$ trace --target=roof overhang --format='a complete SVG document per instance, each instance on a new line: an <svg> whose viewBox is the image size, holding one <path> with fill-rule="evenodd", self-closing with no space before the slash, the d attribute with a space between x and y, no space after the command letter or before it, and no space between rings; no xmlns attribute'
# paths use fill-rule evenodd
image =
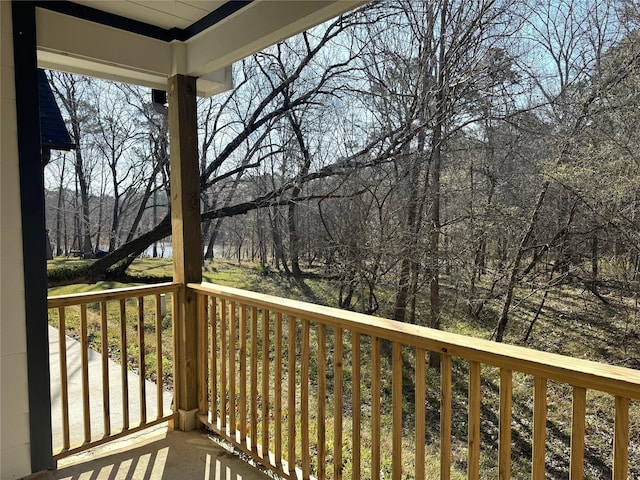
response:
<svg viewBox="0 0 640 480"><path fill-rule="evenodd" d="M168 1L162 2L115 0L108 2L38 2L37 14L38 65L42 68L53 69L162 89L167 89L167 77L178 74L197 77L198 95L209 96L228 89L232 86L231 67L233 63L258 51L363 4L365 0L261 0L234 2L198 2L212 7L205 16L185 27L170 27L170 23L159 21L155 7L164 3L172 6L198 3L193 1Z"/></svg>

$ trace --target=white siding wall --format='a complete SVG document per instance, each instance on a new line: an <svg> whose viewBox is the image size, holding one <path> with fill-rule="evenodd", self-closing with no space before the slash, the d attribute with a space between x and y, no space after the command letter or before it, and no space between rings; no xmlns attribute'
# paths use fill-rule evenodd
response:
<svg viewBox="0 0 640 480"><path fill-rule="evenodd" d="M0 100L0 127L1 131L0 144L0 435L0 479L14 479L31 474L30 461L29 436L27 365L22 248L17 137L11 16L11 3L6 1L0 1L1 47Z"/></svg>

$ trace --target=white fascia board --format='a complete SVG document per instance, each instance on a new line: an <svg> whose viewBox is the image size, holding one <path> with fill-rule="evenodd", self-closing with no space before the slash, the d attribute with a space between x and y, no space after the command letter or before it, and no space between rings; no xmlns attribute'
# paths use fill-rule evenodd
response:
<svg viewBox="0 0 640 480"><path fill-rule="evenodd" d="M55 70L108 80L142 86L162 90L167 90L167 75L151 74L130 69L124 68L89 60L72 57L67 55L48 52L38 51L38 67L46 69Z"/></svg>
<svg viewBox="0 0 640 480"><path fill-rule="evenodd" d="M224 20L187 42L187 69L190 75L200 76L207 72L229 65L252 54L352 9L367 2L360 0L316 0L312 1L298 0L259 0L253 2L236 14Z"/></svg>
<svg viewBox="0 0 640 480"><path fill-rule="evenodd" d="M167 79L172 73L172 48L170 43L106 26L44 9L36 8L37 28L38 63L41 67L131 83L166 89Z"/></svg>

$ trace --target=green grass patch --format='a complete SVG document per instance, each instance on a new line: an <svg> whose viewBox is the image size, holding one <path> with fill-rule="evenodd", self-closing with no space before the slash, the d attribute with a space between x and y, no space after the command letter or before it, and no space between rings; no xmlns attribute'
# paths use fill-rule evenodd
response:
<svg viewBox="0 0 640 480"><path fill-rule="evenodd" d="M615 288L601 289L605 304L581 285L566 284L550 290L541 309L544 292L540 286L531 284L516 290L505 339L509 343L565 355L635 368L640 366L640 314L635 291ZM333 306L337 304L338 284L317 277L298 280L249 262L216 259L203 265L203 280L210 282L277 296ZM611 478L613 399L608 395L590 390L587 397L585 479ZM479 317L469 316L463 280L443 275L441 285L443 330L486 339L491 337L501 308L502 297L488 300ZM547 454L547 478L566 478L569 456L571 389L569 385L548 382ZM533 405L533 379L529 376L514 372L513 393L513 478L530 478ZM497 458L499 395L499 371L493 367L483 366L481 429L481 479L497 478ZM466 362L454 358L452 445L453 478L466 478L466 421L468 366ZM429 371L427 375L427 473L438 477L439 411L439 372ZM343 458L345 473L351 470L349 449L351 431L349 398L351 394L350 335L345 333L344 343L345 355L344 386L345 395ZM391 365L386 356L382 361L382 450L390 452L391 411L390 407ZM411 398L415 360L413 350L405 348L403 376L406 385L403 428L410 439L415 413ZM640 404L631 402L631 425L630 476L640 478L640 447L633 439L640 438ZM141 259L135 261L128 272L133 275L165 277L171 275L171 261L166 259ZM151 316L145 319L147 376L153 380L157 356L153 331L154 319L150 304ZM311 382L310 429L312 440L318 431L317 404L317 383L318 359L310 359ZM50 289L50 294L55 295L123 287L127 284L102 282L94 285L72 285ZM120 358L119 313L109 311L109 348L113 358ZM100 349L102 331L99 326L99 308L89 307L89 334L94 348ZM381 304L379 315L389 317L393 304L393 289L380 287L378 297ZM427 324L429 308L427 288L417 299L417 316L419 323ZM332 357L333 337L330 330L327 336L327 392L333 391ZM362 337L363 379L370 375L370 338ZM134 338L137 334L137 315L127 302L127 337ZM407 441L403 446L403 459L407 472L411 472L414 445ZM370 465L370 439L363 437L363 476L370 477L365 465ZM476 299L488 295L490 286L489 279L481 278L476 285ZM371 406L370 384L362 380L363 413ZM172 363L170 340L163 349L163 371L170 371ZM333 438L333 409L329 401L326 414L327 438ZM127 360L131 368L136 369L138 352L135 343L127 350ZM77 318L70 314L67 320L71 335L77 335ZM381 466L385 479L390 471L391 459L386 453ZM169 317L162 320L163 338L171 338ZM528 342L522 339L539 309L539 314ZM311 346L317 345L317 327L311 326ZM285 406L288 386L283 379L282 398ZM332 452L327 458L327 470L332 470ZM369 421L364 414L362 428L370 429ZM72 259L71 266L83 265L85 261ZM269 372L271 382L275 382L273 365ZM272 362L275 358L275 351L272 346L269 353ZM259 364L261 369L261 347L258 341ZM64 262L54 262L57 268L64 268ZM284 356L288 355L285 335ZM297 445L297 456L301 455L301 446ZM296 377L300 374L298 357ZM258 439L262 432L258 424Z"/></svg>

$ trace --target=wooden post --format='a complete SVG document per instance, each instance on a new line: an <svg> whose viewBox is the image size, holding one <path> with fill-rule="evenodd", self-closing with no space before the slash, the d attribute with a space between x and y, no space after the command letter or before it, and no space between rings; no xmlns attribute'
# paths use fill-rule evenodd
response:
<svg viewBox="0 0 640 480"><path fill-rule="evenodd" d="M173 272L174 281L185 285L189 282L202 282L202 247L200 217L200 184L197 149L196 100L196 78L176 74L168 79L170 150L170 170ZM177 318L174 318L174 332L177 350L174 354L176 361L175 370L176 386L174 403L179 415L179 425L181 430L189 430L195 428L195 416L198 407L197 382L197 295L183 287L177 296Z"/></svg>

